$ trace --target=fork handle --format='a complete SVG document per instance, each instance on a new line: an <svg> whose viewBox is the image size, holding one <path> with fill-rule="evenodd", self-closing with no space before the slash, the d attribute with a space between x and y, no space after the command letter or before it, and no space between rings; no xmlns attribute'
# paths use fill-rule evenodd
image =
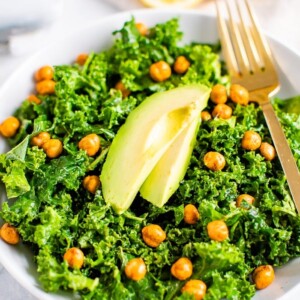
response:
<svg viewBox="0 0 300 300"><path fill-rule="evenodd" d="M280 161L287 180L287 182L297 210L300 214L300 174L296 162L286 138L283 130L270 101L266 101L260 104L274 144L278 157Z"/></svg>

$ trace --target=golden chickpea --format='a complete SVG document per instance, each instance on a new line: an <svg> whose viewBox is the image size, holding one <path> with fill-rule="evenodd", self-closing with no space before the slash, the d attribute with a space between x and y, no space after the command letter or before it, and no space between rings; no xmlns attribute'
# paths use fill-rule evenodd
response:
<svg viewBox="0 0 300 300"><path fill-rule="evenodd" d="M249 101L249 93L247 89L246 89L242 86L237 84L233 84L230 88L230 97L232 101L238 104L243 105L247 105Z"/></svg>
<svg viewBox="0 0 300 300"><path fill-rule="evenodd" d="M154 81L158 82L162 82L166 80L170 77L172 73L170 65L167 62L163 61L158 61L160 62L153 63L150 67L149 72L150 76Z"/></svg>
<svg viewBox="0 0 300 300"><path fill-rule="evenodd" d="M229 119L232 115L232 108L226 104L224 104L220 103L215 106L212 112L212 116L215 117L217 117L223 119Z"/></svg>
<svg viewBox="0 0 300 300"><path fill-rule="evenodd" d="M274 159L276 155L276 151L274 147L270 144L266 142L262 142L259 150L261 154L266 160L271 161Z"/></svg>
<svg viewBox="0 0 300 300"><path fill-rule="evenodd" d="M125 267L125 273L126 277L132 280L137 281L138 281L144 278L147 272L146 266L144 260L141 258L134 258L129 261L128 262Z"/></svg>
<svg viewBox="0 0 300 300"><path fill-rule="evenodd" d="M154 224L150 224L152 225L145 226L142 230L142 237L145 243L149 246L155 248L159 246L166 238L166 234L164 230L158 225Z"/></svg>
<svg viewBox="0 0 300 300"><path fill-rule="evenodd" d="M223 104L227 102L227 91L226 87L220 84L217 84L212 87L212 88L210 96L211 101L216 104Z"/></svg>
<svg viewBox="0 0 300 300"><path fill-rule="evenodd" d="M27 101L32 102L30 103L34 103L38 105L42 102L41 101L36 95L32 94L27 97Z"/></svg>
<svg viewBox="0 0 300 300"><path fill-rule="evenodd" d="M126 88L122 81L118 81L115 86L115 89L120 90L122 94L122 97L125 98L129 96L131 92Z"/></svg>
<svg viewBox="0 0 300 300"><path fill-rule="evenodd" d="M246 150L257 150L261 145L261 139L260 135L257 132L250 130L244 133L242 140L242 148Z"/></svg>
<svg viewBox="0 0 300 300"><path fill-rule="evenodd" d="M35 80L38 82L44 80L49 80L53 79L54 72L52 67L47 65L38 69L35 73Z"/></svg>
<svg viewBox="0 0 300 300"><path fill-rule="evenodd" d="M78 145L80 149L86 151L87 155L90 156L94 156L99 150L101 146L99 136L96 134L92 133L87 135L80 140Z"/></svg>
<svg viewBox="0 0 300 300"><path fill-rule="evenodd" d="M62 142L58 139L49 139L49 140L45 142L42 146L43 149L47 156L47 157L52 158L57 158L61 154L63 150L63 146Z"/></svg>
<svg viewBox="0 0 300 300"><path fill-rule="evenodd" d="M191 276L193 272L193 267L192 263L189 258L184 257L180 257L171 267L171 274L176 278L179 280L185 280Z"/></svg>
<svg viewBox="0 0 300 300"><path fill-rule="evenodd" d="M44 80L37 82L36 86L36 90L38 94L42 95L53 94L55 93L55 82L52 80Z"/></svg>
<svg viewBox="0 0 300 300"><path fill-rule="evenodd" d="M7 223L6 223L4 224L3 224L0 230L0 235L1 237L6 243L14 245L19 243L20 239L19 234L16 228L13 226Z"/></svg>
<svg viewBox="0 0 300 300"><path fill-rule="evenodd" d="M188 224L196 224L200 217L198 210L195 205L191 204L189 204L184 207L184 222Z"/></svg>
<svg viewBox="0 0 300 300"><path fill-rule="evenodd" d="M80 249L76 247L72 247L67 250L64 255L63 258L68 264L71 268L79 269L83 266L84 260L84 253Z"/></svg>
<svg viewBox="0 0 300 300"><path fill-rule="evenodd" d="M89 55L85 53L80 53L76 58L76 63L77 63L82 66L83 66L88 58Z"/></svg>
<svg viewBox="0 0 300 300"><path fill-rule="evenodd" d="M204 122L208 121L212 119L211 114L207 111L202 111L201 114L201 120Z"/></svg>
<svg viewBox="0 0 300 300"><path fill-rule="evenodd" d="M10 138L16 135L17 132L20 126L21 125L19 120L15 117L14 116L10 116L1 123L3 124L0 124L0 133L3 137Z"/></svg>
<svg viewBox="0 0 300 300"><path fill-rule="evenodd" d="M246 201L248 204L252 205L254 203L255 199L254 197L248 194L242 194L238 196L236 200L236 206L239 207L241 206L242 201Z"/></svg>
<svg viewBox="0 0 300 300"><path fill-rule="evenodd" d="M185 56L180 56L176 58L175 62L173 67L175 72L178 74L182 74L186 73L190 66L190 63Z"/></svg>
<svg viewBox="0 0 300 300"><path fill-rule="evenodd" d="M142 36L146 36L148 33L148 27L143 23L138 22L138 23L135 24L137 29Z"/></svg>
<svg viewBox="0 0 300 300"><path fill-rule="evenodd" d="M275 277L275 273L273 267L270 265L261 265L255 269L252 276L253 278L253 280L257 289L263 289L267 287L274 281Z"/></svg>
<svg viewBox="0 0 300 300"><path fill-rule="evenodd" d="M204 160L204 165L208 168L213 171L217 171L222 170L225 166L226 162L224 156L218 152L211 151L207 153L206 153L203 160Z"/></svg>
<svg viewBox="0 0 300 300"><path fill-rule="evenodd" d="M207 230L209 238L216 241L222 241L226 240L229 236L229 232L228 228L226 224L223 220L214 220L216 221L209 222L207 225Z"/></svg>
<svg viewBox="0 0 300 300"><path fill-rule="evenodd" d="M206 293L207 287L205 283L201 280L191 279L192 280L187 281L180 291L183 293L187 293L193 296L195 300L202 300L204 297Z"/></svg>
<svg viewBox="0 0 300 300"><path fill-rule="evenodd" d="M100 181L99 176L93 175L88 175L90 176L86 176L83 181L83 185L86 190L93 194L95 194L100 185Z"/></svg>
<svg viewBox="0 0 300 300"><path fill-rule="evenodd" d="M40 149L47 141L51 140L49 139L51 138L49 133L47 132L40 132L39 134L31 138L31 145L34 146L38 146Z"/></svg>

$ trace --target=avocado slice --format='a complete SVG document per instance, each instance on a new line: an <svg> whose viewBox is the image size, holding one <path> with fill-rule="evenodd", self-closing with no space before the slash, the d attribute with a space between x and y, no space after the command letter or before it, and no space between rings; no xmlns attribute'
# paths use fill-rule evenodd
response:
<svg viewBox="0 0 300 300"><path fill-rule="evenodd" d="M183 179L188 167L196 139L201 119L197 117L190 125L189 127L185 128L170 146L155 166L141 187L140 192L142 197L156 206L161 207L166 203L179 186L181 180Z"/></svg>
<svg viewBox="0 0 300 300"><path fill-rule="evenodd" d="M136 108L129 115L126 121L117 133L111 145L105 162L103 166L100 178L102 185L102 190L105 201L111 205L116 212L120 214L127 210L133 201L142 185L160 159L177 137L197 119L199 119L201 111L206 104L210 89L205 86L197 84L183 86L167 91L154 94L146 99Z"/></svg>

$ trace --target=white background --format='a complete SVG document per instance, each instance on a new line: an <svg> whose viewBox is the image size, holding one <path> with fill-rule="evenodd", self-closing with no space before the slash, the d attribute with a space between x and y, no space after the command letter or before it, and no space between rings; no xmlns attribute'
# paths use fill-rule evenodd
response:
<svg viewBox="0 0 300 300"><path fill-rule="evenodd" d="M124 9L142 8L138 0L63 0L63 8L62 13L55 23L33 38L29 36L16 39L12 44L12 48L10 52L0 54L0 88L4 82L14 71L21 64L34 52L40 48L46 46L48 42L73 32L89 23ZM294 50L300 54L300 0L250 0L257 14L260 24L265 32ZM0 300L33 300L35 299L25 290L8 274L0 264ZM210 0L203 0L202 4L195 8L200 10L207 14L215 14L214 1ZM0 101L7 101L9 104L9 99L0 99Z"/></svg>

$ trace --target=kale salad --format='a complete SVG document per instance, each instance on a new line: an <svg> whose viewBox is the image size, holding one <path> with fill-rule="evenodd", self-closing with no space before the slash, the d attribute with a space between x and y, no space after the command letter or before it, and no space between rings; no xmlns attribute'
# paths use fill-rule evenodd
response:
<svg viewBox="0 0 300 300"><path fill-rule="evenodd" d="M41 285L48 292L67 290L78 294L84 299L203 299L184 291L183 287L189 279L202 280L206 285L205 300L218 299L251 299L257 290L251 275L256 268L263 265L280 266L300 255L300 218L296 211L278 158L268 160L257 150L247 150L240 146L245 131L256 131L265 142L273 144L261 110L257 104L239 105L229 99L227 103L233 112L229 118L211 117L201 122L187 171L177 190L165 205L158 207L145 200L138 194L129 209L118 215L103 197L101 182L96 181L92 189L87 188L85 177L98 179L111 144L119 129L125 122L129 114L150 95L190 84L200 84L211 88L219 83L229 89L230 83L226 71L219 58L220 45L207 45L194 42L186 45L180 43L182 36L177 18L150 28L143 32L132 18L119 30L113 33L114 42L110 49L96 53L90 53L83 59L68 65L53 66L55 86L37 87L37 95L23 101L13 116L19 123L15 135L6 134L11 151L0 155L0 179L4 185L8 200L2 204L0 215L6 224L16 229L21 239L33 252ZM273 104L289 141L298 166L300 169L300 113L289 103L300 100L295 98L287 101L275 99ZM149 246L142 237L143 228L151 224L156 224L165 232L165 239L157 246ZM187 258L192 263L193 271L189 278L179 279L171 272L172 265L181 258ZM222 241L213 240L208 234L208 224L216 220L222 220L228 228L228 237ZM149 74L150 65L161 60L173 68L166 80L154 80ZM146 267L144 277L135 279L128 277L125 269L129 261L135 258L142 259ZM216 171L209 169L204 162L205 154L211 151L221 153L226 161L225 168ZM42 133L49 136L57 142L58 155L50 154L34 138ZM98 148L92 155L79 146L83 138L89 135L96 135ZM69 249L80 249L84 261L78 266L69 263L65 253ZM188 223L185 219L185 207L191 204L197 208L198 216L196 222ZM173 70L174 63L179 56L185 57L189 64L187 70L180 73ZM240 194L250 194L255 200L252 205L243 200L241 207L235 203ZM211 114L215 105L210 99L205 110ZM0 131L5 136L4 122Z"/></svg>

